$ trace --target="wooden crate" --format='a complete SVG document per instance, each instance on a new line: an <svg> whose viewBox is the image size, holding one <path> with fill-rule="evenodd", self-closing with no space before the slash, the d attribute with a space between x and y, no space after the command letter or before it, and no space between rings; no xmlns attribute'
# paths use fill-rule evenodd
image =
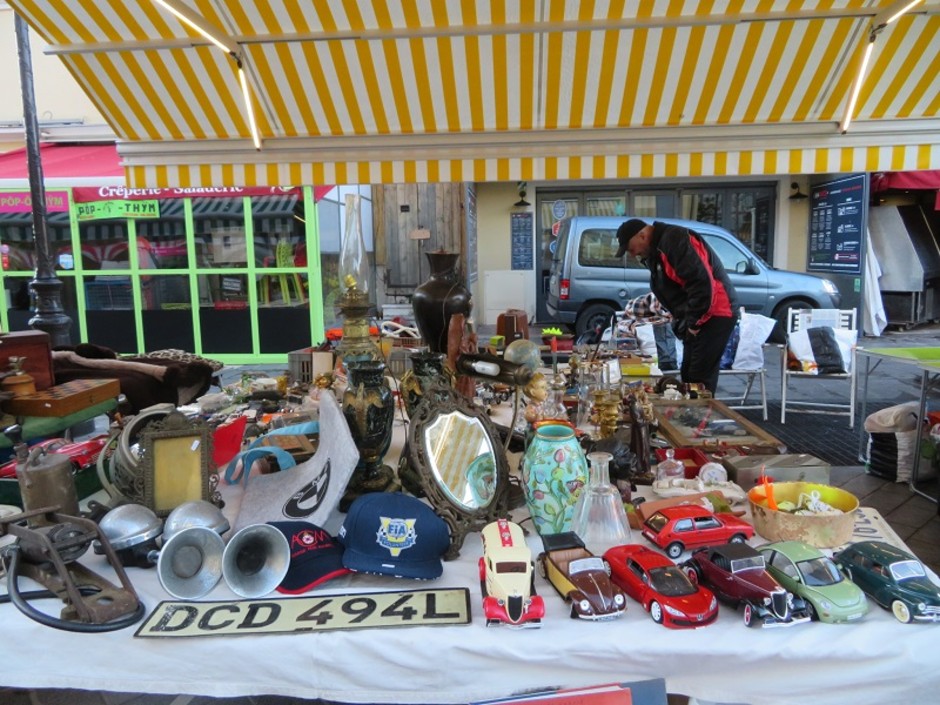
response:
<svg viewBox="0 0 940 705"><path fill-rule="evenodd" d="M35 394L20 396L5 402L3 408L9 414L19 416L34 416L61 417L117 397L120 393L120 382L116 379L89 379L87 380L75 380L51 387Z"/></svg>

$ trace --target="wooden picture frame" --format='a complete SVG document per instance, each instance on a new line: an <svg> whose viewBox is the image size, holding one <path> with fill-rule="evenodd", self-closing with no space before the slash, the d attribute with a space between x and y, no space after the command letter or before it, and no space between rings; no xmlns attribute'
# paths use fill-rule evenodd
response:
<svg viewBox="0 0 940 705"><path fill-rule="evenodd" d="M195 500L215 501L213 494L218 482L218 477L211 466L212 450L212 435L210 427L203 421L189 419L181 413L173 411L161 420L151 422L140 432L139 439L142 473L144 484L144 504L160 517L165 517L180 504Z"/></svg>
<svg viewBox="0 0 940 705"><path fill-rule="evenodd" d="M786 445L717 399L671 400L653 400L654 413L659 425L659 432L673 447L688 447L726 445L737 446L764 446L778 448Z"/></svg>

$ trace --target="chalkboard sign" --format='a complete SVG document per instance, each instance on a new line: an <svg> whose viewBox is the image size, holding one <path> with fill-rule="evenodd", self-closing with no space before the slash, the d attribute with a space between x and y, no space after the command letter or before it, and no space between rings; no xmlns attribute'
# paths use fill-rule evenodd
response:
<svg viewBox="0 0 940 705"><path fill-rule="evenodd" d="M811 271L861 275L863 263L863 250L867 196L867 174L859 174L811 187L811 207L807 270Z"/></svg>
<svg viewBox="0 0 940 705"><path fill-rule="evenodd" d="M511 213L511 270L532 270L534 266L533 249L533 216L531 212Z"/></svg>

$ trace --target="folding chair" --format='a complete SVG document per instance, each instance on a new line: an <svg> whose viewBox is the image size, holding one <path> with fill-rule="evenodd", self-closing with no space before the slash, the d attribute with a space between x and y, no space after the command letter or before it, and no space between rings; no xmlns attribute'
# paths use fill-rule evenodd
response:
<svg viewBox="0 0 940 705"><path fill-rule="evenodd" d="M768 419L767 397L765 388L766 374L766 364L754 369L731 369L719 371L719 385L721 385L721 378L731 376L744 378L744 391L739 396L736 392L733 396L715 396L717 400L726 402L728 407L736 410L751 409L761 409L764 422ZM748 403L748 398L753 388L755 380L759 381L760 403ZM765 344L761 346L762 354L769 345ZM769 347L779 347L773 345Z"/></svg>
<svg viewBox="0 0 940 705"><path fill-rule="evenodd" d="M856 359L858 330L857 330L857 309L790 309L787 318L787 346L789 350L791 337L795 333L813 328L830 327L834 330L847 330L853 333L849 359L844 361L848 366L848 372L819 374L788 369L788 355L784 353L782 365L781 423L785 423L788 406L793 411L798 412L849 416L849 428L854 427L857 386ZM824 380L845 380L848 384L849 403L827 401L800 401L789 399L788 394L791 384L806 379L815 380L817 384Z"/></svg>

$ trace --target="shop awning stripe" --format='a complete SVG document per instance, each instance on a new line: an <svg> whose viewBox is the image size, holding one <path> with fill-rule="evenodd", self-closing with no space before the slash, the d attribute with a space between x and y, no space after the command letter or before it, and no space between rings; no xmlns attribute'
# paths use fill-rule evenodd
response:
<svg viewBox="0 0 940 705"><path fill-rule="evenodd" d="M302 4L290 0L244 0L239 3L196 2L189 5L235 45L248 75L264 146L252 171L262 181L270 179L265 154L292 140L326 136L361 137L412 135L448 145L459 135L498 135L522 129L535 131L631 128L641 143L647 131L679 126L712 129L739 125L828 127L835 138L874 10L885 3L868 0L667 0L656 2L549 0L416 2L351 3L338 0ZM178 144L194 141L251 139L234 61L149 0L10 0L12 5L62 58L122 141ZM881 31L854 118L856 124L900 118L940 120L940 12L928 2L927 11L905 17ZM562 141L547 142L533 156L557 146L558 162L542 162L567 173L593 173L595 155L570 156ZM378 157L388 165L422 161L406 149ZM711 151L719 172L733 163L722 146ZM354 157L333 169L373 172ZM451 173L446 160L430 159L426 172ZM466 166L467 175L492 171L474 158ZM202 167L195 167L184 177L201 184ZM160 166L161 150L153 150L152 167ZM875 147L891 143L872 132ZM512 168L499 167L497 174L516 173ZM178 178L176 165L166 171Z"/></svg>
<svg viewBox="0 0 940 705"><path fill-rule="evenodd" d="M898 171L927 169L940 163L940 145L920 144L889 147L865 147L752 151L696 152L619 155L600 154L566 158L496 159L412 161L333 162L329 163L290 162L258 168L254 165L186 165L167 167L128 167L130 186L179 186L184 178L193 184L242 185L327 184L441 182L468 180L491 181L586 179L639 179L719 176L729 174L760 176L776 176L794 173L817 173L883 170L888 167Z"/></svg>

